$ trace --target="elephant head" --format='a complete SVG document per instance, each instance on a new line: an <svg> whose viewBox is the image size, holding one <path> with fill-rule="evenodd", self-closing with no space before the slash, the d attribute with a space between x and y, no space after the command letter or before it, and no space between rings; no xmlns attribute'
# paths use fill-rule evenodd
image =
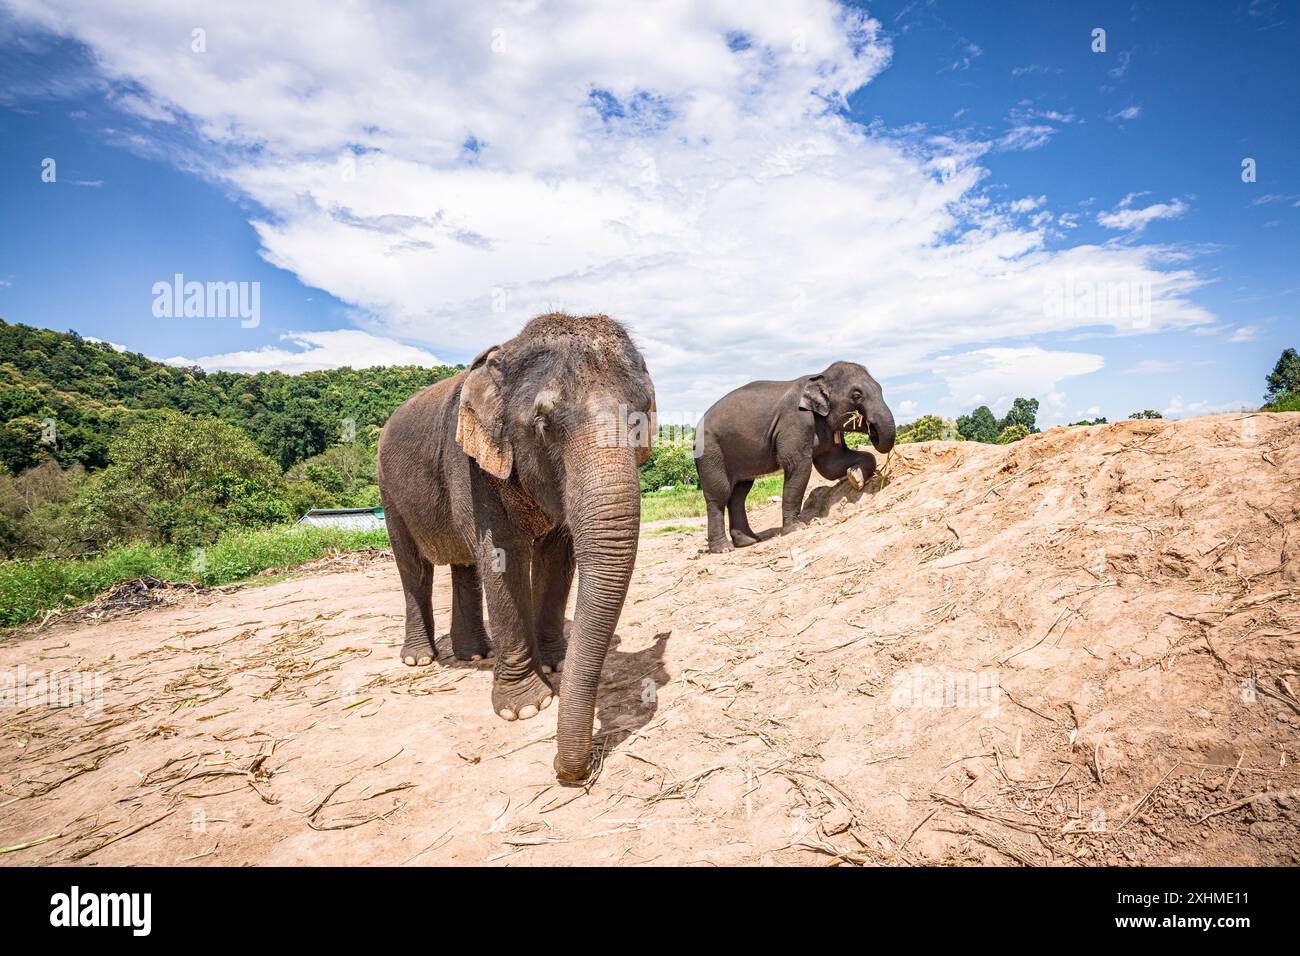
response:
<svg viewBox="0 0 1300 956"><path fill-rule="evenodd" d="M558 717L556 771L561 780L582 780L588 773L597 686L608 647L623 606L637 551L640 521L639 468L649 455L654 407L654 389L643 358L622 326L605 316L577 317L550 313L531 320L515 338L485 351L472 362L462 387L456 440L483 470L522 492L502 496L522 509L535 509L546 517L546 524L566 526L572 538L578 578L574 626L563 668Z"/></svg>
<svg viewBox="0 0 1300 956"><path fill-rule="evenodd" d="M833 431L867 432L874 448L887 454L895 444L895 424L892 413L884 401L882 389L865 367L856 363L840 361L834 363L821 373L806 378L798 406L825 418Z"/></svg>

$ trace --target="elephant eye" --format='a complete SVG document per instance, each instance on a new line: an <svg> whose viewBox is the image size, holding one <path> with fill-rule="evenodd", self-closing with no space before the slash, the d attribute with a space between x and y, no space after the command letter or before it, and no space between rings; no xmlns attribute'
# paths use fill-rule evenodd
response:
<svg viewBox="0 0 1300 956"><path fill-rule="evenodd" d="M854 388L851 393L851 397L853 401L858 401L862 397L862 393L860 389Z"/></svg>

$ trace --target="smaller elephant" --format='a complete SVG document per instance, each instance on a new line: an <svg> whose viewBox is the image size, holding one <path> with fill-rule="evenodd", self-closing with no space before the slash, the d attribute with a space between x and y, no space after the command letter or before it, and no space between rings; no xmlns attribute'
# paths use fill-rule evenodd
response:
<svg viewBox="0 0 1300 956"><path fill-rule="evenodd" d="M784 473L782 534L798 530L804 495L813 467L829 481L846 477L860 491L875 469L875 458L867 452L850 449L842 442L845 431L866 432L876 450L888 454L895 442L895 422L878 383L862 365L839 360L820 373L786 381L756 381L729 392L707 411L700 422L696 448L696 465L707 508L709 551L719 552L754 544L758 540L748 523L744 504L755 478L781 469ZM730 520L730 541L724 525L724 508Z"/></svg>

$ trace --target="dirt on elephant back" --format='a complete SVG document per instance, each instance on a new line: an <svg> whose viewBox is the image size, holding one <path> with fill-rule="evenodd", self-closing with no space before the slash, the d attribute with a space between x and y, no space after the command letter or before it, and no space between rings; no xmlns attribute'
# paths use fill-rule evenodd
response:
<svg viewBox="0 0 1300 956"><path fill-rule="evenodd" d="M527 722L505 723L491 713L489 667L452 662L445 638L451 579L443 568L434 583L442 661L418 670L399 663L403 602L394 563L382 552L232 591L171 595L168 603L55 622L0 643L0 672L17 679L2 715L0 863L17 864L884 864L1297 864L1300 852L1300 414L1236 415L1050 430L1007 447L935 442L898 447L884 489L820 485L809 494L810 529L725 555L703 555L704 529L679 520L643 528L640 557L598 699L599 777L585 790L558 786L551 775L556 707ZM779 522L777 504L752 515L758 530Z"/></svg>

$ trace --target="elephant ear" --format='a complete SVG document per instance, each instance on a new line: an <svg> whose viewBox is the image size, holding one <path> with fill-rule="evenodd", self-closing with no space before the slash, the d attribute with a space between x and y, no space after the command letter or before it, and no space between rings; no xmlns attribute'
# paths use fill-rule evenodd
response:
<svg viewBox="0 0 1300 956"><path fill-rule="evenodd" d="M499 346L494 346L477 357L471 365L462 384L456 434L456 440L463 450L486 471L498 478L509 479L513 466L513 450L505 433L504 400L500 389Z"/></svg>
<svg viewBox="0 0 1300 956"><path fill-rule="evenodd" d="M801 393L798 407L802 410L810 410L821 416L826 416L830 409L827 392L821 381L822 376L818 375L809 378Z"/></svg>

